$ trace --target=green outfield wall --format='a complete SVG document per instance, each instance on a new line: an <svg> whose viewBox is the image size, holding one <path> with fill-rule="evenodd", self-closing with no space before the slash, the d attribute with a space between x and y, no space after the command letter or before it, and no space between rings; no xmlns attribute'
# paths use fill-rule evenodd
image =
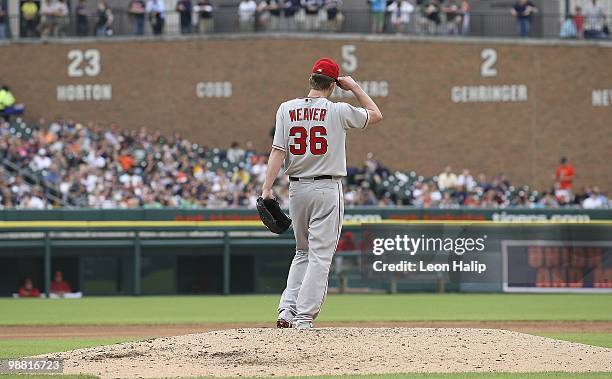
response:
<svg viewBox="0 0 612 379"><path fill-rule="evenodd" d="M252 211L83 211L5 212L0 225L0 296L10 296L27 276L32 278L36 286L46 291L54 271L61 270L74 289L89 295L216 294L245 293L276 293L282 290L295 245L292 232L277 236L267 231L259 221L247 220L255 215ZM434 291L440 289L440 284L433 281L403 284L391 281L371 283L363 279L354 263L359 257L364 223L414 225L477 225L491 229L491 235L497 238L490 246L489 263L498 271L504 266L502 241L535 241L533 247L544 241L564 241L554 246L558 254L564 254L564 246L586 248L592 245L575 246L576 241L595 241L605 249L601 251L607 258L612 247L609 212L576 210L537 212L533 210L508 210L503 221L492 221L496 216L492 211L482 210L444 211L438 212L410 209L355 209L348 212L343 230L355 236L356 249L352 252L342 252L346 272L342 273L350 288L369 291ZM445 291L500 291L504 289L501 274L498 281L483 283L447 283ZM332 267L330 287L337 287L341 273ZM532 244L517 247L525 257ZM544 277L540 282L558 280ZM508 221L509 215L515 216L514 221Z"/></svg>

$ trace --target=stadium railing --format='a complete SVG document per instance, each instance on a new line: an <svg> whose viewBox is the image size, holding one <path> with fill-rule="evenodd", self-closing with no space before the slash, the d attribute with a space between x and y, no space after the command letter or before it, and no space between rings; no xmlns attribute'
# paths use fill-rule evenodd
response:
<svg viewBox="0 0 612 379"><path fill-rule="evenodd" d="M240 26L237 10L221 8L214 13L212 30L207 32L197 30L197 26L193 26L199 19L193 15L192 19L192 32L187 35L231 33L260 33L265 32L288 33L371 33L370 13L359 10L342 10L343 22L336 24L328 22L326 12L321 12L315 27L308 28L304 16L299 14L292 18L281 17L277 28L271 29L270 17L256 17L250 27ZM446 36L456 35L482 37L519 37L516 26L516 20L509 12L501 11L497 12L475 12L470 14L469 26L461 34L461 25L456 26L457 31L442 13L439 24L428 22L423 16L416 12L411 15L410 21L399 34L413 35ZM530 37L537 38L558 38L564 15L560 14L541 13L533 16ZM66 20L58 21L62 26L57 28L49 37L95 37L96 33L97 16L89 16L85 33L79 33L76 16L72 13ZM107 36L135 36L132 23L134 19L125 8L113 9L114 20ZM32 39L26 35L26 25L23 19L13 15L7 24L7 39ZM181 36L180 16L177 11L166 12L163 36ZM397 33L391 22L391 17L388 12L385 18L384 33L391 34ZM144 35L149 36L153 35L151 24L145 16ZM40 38L40 28L36 28L34 39ZM35 23L40 27L40 15ZM606 19L612 19L612 15Z"/></svg>

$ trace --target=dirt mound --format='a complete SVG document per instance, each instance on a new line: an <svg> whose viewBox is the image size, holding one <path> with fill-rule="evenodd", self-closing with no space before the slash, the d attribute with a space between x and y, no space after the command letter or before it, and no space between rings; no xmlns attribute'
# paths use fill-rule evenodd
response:
<svg viewBox="0 0 612 379"><path fill-rule="evenodd" d="M94 374L105 378L128 377L223 376L283 376L420 372L469 372L602 371L612 371L612 349L554 340L505 330L445 328L325 328L302 332L290 329L282 330L258 328L254 329L238 329L170 337L84 349L50 355L48 357L66 359L64 372Z"/></svg>

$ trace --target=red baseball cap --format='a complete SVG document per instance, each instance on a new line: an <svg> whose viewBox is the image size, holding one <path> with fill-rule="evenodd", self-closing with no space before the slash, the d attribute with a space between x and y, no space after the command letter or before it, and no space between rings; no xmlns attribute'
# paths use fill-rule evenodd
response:
<svg viewBox="0 0 612 379"><path fill-rule="evenodd" d="M331 78L337 81L339 74L339 68L338 64L329 58L321 58L315 62L314 67L313 65L312 73L323 75Z"/></svg>

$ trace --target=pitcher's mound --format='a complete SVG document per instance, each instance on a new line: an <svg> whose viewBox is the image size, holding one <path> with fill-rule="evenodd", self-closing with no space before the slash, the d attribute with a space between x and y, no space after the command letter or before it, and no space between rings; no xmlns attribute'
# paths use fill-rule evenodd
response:
<svg viewBox="0 0 612 379"><path fill-rule="evenodd" d="M78 350L51 355L53 358L65 358L65 372L95 374L105 378L126 377L234 376L288 376L428 372L475 372L596 371L612 371L612 349L560 341L511 331L483 329L377 328L324 328L306 331L267 329L239 329L171 337Z"/></svg>

